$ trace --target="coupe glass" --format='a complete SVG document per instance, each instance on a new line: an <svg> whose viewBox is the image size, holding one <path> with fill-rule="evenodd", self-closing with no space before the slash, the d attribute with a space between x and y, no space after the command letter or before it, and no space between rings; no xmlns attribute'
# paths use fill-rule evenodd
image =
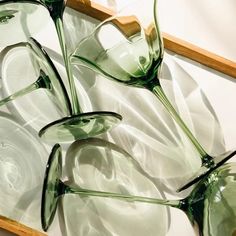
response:
<svg viewBox="0 0 236 236"><path fill-rule="evenodd" d="M25 88L18 91L0 101L0 107L6 103L33 91L37 89L43 88L47 90L51 96L49 96L53 101L57 108L62 113L64 118L50 123L40 130L40 136L44 135L45 130L48 130L47 135L50 135L50 139L59 139L64 141L68 141L80 138L86 138L91 135L94 136L111 128L121 118L118 114L110 112L101 112L97 113L97 120L91 123L90 116L91 113L86 113L82 114L83 118L83 123L81 120L81 115L74 116L70 117L71 109L70 101L63 83L62 80L53 63L46 52L36 40L31 37L27 43L20 43L7 47L2 51L1 56L3 71L8 70L8 62L9 58L19 56L19 54L23 50L29 49L28 57L32 57L29 59L33 59L32 66L35 67L35 72L39 74L36 81ZM60 124L66 121L68 124L66 129L62 130L58 125L59 120Z"/></svg>
<svg viewBox="0 0 236 236"><path fill-rule="evenodd" d="M236 163L230 163L223 165L210 173L200 181L197 184L188 197L180 200L168 200L139 196L110 192L100 191L67 185L60 180L62 169L61 148L57 143L52 150L48 163L45 176L42 200L41 217L43 229L47 230L53 220L57 206L59 197L65 194L77 194L84 196L100 197L104 198L121 200L131 202L137 202L162 205L177 208L185 212L195 230L197 235L230 235L234 235L236 231L235 215L236 205L234 200L236 172ZM98 142L103 143L97 139L87 139L77 143L77 154L84 148L94 147ZM104 147L108 146L108 151L112 148L111 143L106 144L104 140ZM118 154L115 158L119 158ZM129 163L128 157L127 162ZM97 158L102 158L98 156Z"/></svg>
<svg viewBox="0 0 236 236"><path fill-rule="evenodd" d="M226 153L215 157L209 155L191 132L165 94L160 83L161 68L163 60L164 49L161 36L157 22L157 0L148 1L142 0L129 5L116 15L106 20L96 27L92 34L81 41L71 57L72 64L78 64L90 68L99 73L112 80L128 85L147 89L153 93L163 105L177 124L187 136L197 150L202 160L202 165L197 175L190 179L188 183L181 187L178 191L184 190L196 182L210 170L224 163L233 156L234 152ZM142 10L145 5L145 12Z"/></svg>
<svg viewBox="0 0 236 236"><path fill-rule="evenodd" d="M91 138L93 139L78 140L71 145L68 150L66 156L66 169L75 172L77 170L88 174L83 181L84 184L92 182L96 186L104 190L103 187L115 192L135 194L136 193L141 193L145 196L153 195L163 199L163 194L152 181L148 175L144 172L140 166L126 151L111 143L99 139ZM162 207L157 205L153 207L145 204L138 204L125 202L105 200L105 202L99 201L95 198L96 211L101 218L100 219L108 222L105 227L110 231L117 235L130 235L126 232L134 232L134 229L127 230L123 229L117 229L117 225L122 228L122 221L118 225L117 220L122 215L123 223L127 220L125 226L140 223L144 220L148 220L146 226L140 225L140 230L136 235L152 234L156 231L155 228L158 227L159 231L159 235L166 235L168 228L168 211L166 207ZM45 231L53 220L58 201L53 201L59 196L54 183L55 178L61 176L61 154L60 147L56 145L52 152L48 163L50 166L46 171L42 201L42 224ZM84 165L80 166L77 161L85 161ZM74 182L69 174L68 176L68 182ZM81 151L85 151L85 155L76 155ZM162 219L162 222L157 222L158 217ZM124 216L124 209L128 211ZM99 213L100 208L103 212ZM74 167L73 164L77 165ZM91 166L92 170L89 168Z"/></svg>

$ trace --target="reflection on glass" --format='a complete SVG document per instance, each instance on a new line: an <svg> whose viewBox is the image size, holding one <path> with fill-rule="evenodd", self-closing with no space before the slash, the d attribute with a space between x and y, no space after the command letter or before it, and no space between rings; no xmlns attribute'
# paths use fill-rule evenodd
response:
<svg viewBox="0 0 236 236"><path fill-rule="evenodd" d="M236 205L234 200L236 169L236 165L233 163L223 165L210 173L198 183L187 198L179 200L167 200L119 193L103 191L99 191L78 187L72 187L67 185L60 180L62 169L61 151L60 147L57 143L53 148L48 163L46 171L43 192L41 213L43 230L47 230L51 223L55 214L59 197L64 194L78 194L82 196L89 196L106 198L110 199L114 199L131 202L137 202L162 205L174 207L179 209L185 212L193 226L197 234L206 236L213 235L233 235L236 231L235 216ZM96 145L96 141L90 141L88 138L80 147L85 148L90 145ZM228 221L231 217L233 220Z"/></svg>
<svg viewBox="0 0 236 236"><path fill-rule="evenodd" d="M199 153L202 162L202 166L198 173L183 186L178 190L180 191L190 186L197 181L210 170L222 164L232 157L231 153L227 153L216 157L210 156L203 148L179 115L167 97L162 88L159 80L163 58L163 45L157 22L157 0L147 2L143 0L131 4L116 15L104 21L94 30L92 34L83 40L73 54L71 60L73 64L79 64L91 68L97 72L102 74L110 79L124 84L148 89L155 95L169 113L179 127L182 129ZM145 14L142 10L145 4Z"/></svg>
<svg viewBox="0 0 236 236"><path fill-rule="evenodd" d="M65 167L63 171L68 179L67 183L71 185L78 186L89 189L128 194L132 195L153 196L160 198L164 197L161 190L153 180L141 169L139 164L123 149L105 140L92 138L87 140L79 140L73 143L67 151L65 159ZM101 232L97 235L118 235L127 236L134 235L138 236L149 235L156 235L156 230L158 227L158 235L162 236L166 235L168 228L168 221L167 216L168 212L166 208L158 205L142 204L139 203L92 197L88 198L76 195L69 195L61 199L58 211L63 210L63 214L58 215L62 217L60 226L61 230L65 229L65 235L75 235L77 231L83 235L94 232ZM147 223L143 224L144 220Z"/></svg>

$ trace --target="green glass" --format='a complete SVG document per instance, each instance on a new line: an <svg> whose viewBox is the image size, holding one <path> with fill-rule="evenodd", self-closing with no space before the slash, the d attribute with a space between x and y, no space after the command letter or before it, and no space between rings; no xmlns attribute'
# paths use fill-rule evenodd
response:
<svg viewBox="0 0 236 236"><path fill-rule="evenodd" d="M97 191L78 187L71 187L67 185L60 180L62 171L62 164L61 149L59 144L56 144L53 148L49 158L45 175L42 199L41 214L42 227L46 231L52 222L55 214L59 198L61 196L65 194L78 194L82 196L90 196L107 198L133 202L140 202L174 207L179 209L186 213L186 214L194 228L197 235L203 235L207 236L212 235L216 236L227 235L233 235L236 231L235 213L236 209L236 205L234 197L236 182L236 163L230 163L223 165L210 173L197 184L190 194L186 198L179 200L168 200L152 198L140 196L136 196L107 192ZM77 146L77 151L81 148L87 147L92 145L96 145L97 139L89 139L81 142L81 147ZM78 141L76 145L80 145ZM112 146L109 143L109 148Z"/></svg>
<svg viewBox="0 0 236 236"><path fill-rule="evenodd" d="M147 89L153 93L162 104L177 124L187 136L200 155L202 162L202 166L198 173L177 191L182 191L198 181L209 170L222 164L232 157L231 153L227 153L214 157L209 155L198 141L184 122L167 97L162 89L160 81L164 50L163 44L157 21L157 0L153 0L147 3L143 0L129 5L116 15L106 20L96 27L93 33L80 42L77 48L71 56L71 60L72 64L82 65L95 71L114 81L128 85ZM145 13L141 10L145 4Z"/></svg>
<svg viewBox="0 0 236 236"><path fill-rule="evenodd" d="M49 92L50 96L49 96L53 101L57 108L61 110L64 115L69 115L71 110L70 101L63 83L62 80L53 63L45 51L38 42L34 38L30 38L28 42L23 42L13 45L9 46L5 48L1 51L1 60L7 60L7 58L13 56L17 56L17 50L28 50L30 58L34 67L35 73L39 74L37 80L33 83L9 96L5 98L0 101L0 106L5 105L6 103L33 91L37 89L45 89ZM6 67L8 66L7 62L1 66ZM12 71L14 68L11 68Z"/></svg>
<svg viewBox="0 0 236 236"><path fill-rule="evenodd" d="M0 12L0 23L3 24L7 22L9 22L7 21L14 17L14 14L18 12L15 10L4 10Z"/></svg>
<svg viewBox="0 0 236 236"><path fill-rule="evenodd" d="M163 194L153 183L149 176L145 173L137 162L125 151L114 144L97 138L89 138L91 139L78 140L69 147L66 157L66 164L67 170L74 169L74 167L70 168L77 159L81 149L82 151L85 146L85 152L90 156L91 154L91 162L99 169L99 167L106 172L106 177L102 174L101 178L103 182L103 177L108 178L109 185L112 189L116 188L119 190L126 192L132 183L132 191L142 191L144 195L147 194L154 194L159 197L163 197ZM61 175L61 150L59 145L57 144L53 149L50 155L45 176L41 208L43 228L46 230L52 222L57 206L57 200L59 196L60 188L64 186L59 179ZM155 216L162 217L162 231L166 231L168 227L168 210L164 207L156 206L153 210ZM95 182L99 181L99 174L95 174L97 178ZM68 180L73 181L70 175L68 175ZM91 145L94 150L90 150ZM96 160L99 162L95 165ZM91 175L91 180L94 178ZM110 179L113 175L115 177ZM86 149L86 146L90 148ZM113 166L112 168L109 164ZM161 235L166 235L162 233Z"/></svg>
<svg viewBox="0 0 236 236"><path fill-rule="evenodd" d="M98 135L107 131L114 127L122 118L119 114L113 112L100 111L96 112L89 112L71 116L60 119L53 122L47 125L39 131L39 136L51 141L57 140L65 142L68 142L73 140L82 139Z"/></svg>
<svg viewBox="0 0 236 236"><path fill-rule="evenodd" d="M29 35L29 28L23 21L19 26L15 20L22 12L22 9L30 15L32 13L43 6L46 7L55 24L65 64L66 71L69 82L69 90L70 108L68 116L53 122L42 128L39 132L39 136L47 141L56 142L66 142L98 135L107 131L113 127L122 120L121 115L109 111L105 111L82 113L79 103L71 69L67 53L66 45L64 37L63 23L62 19L65 6L64 0L57 0L47 1L33 0L29 1L17 0L13 3L9 0L0 1L0 16L2 20L2 25L0 24L0 30L2 30L2 26L12 25L16 27L23 28L23 35L19 36L13 34L12 37L16 37L16 41L24 36ZM12 27L8 29L4 28L6 32L10 31L15 32L16 28ZM46 17L42 14L42 25L44 21Z"/></svg>

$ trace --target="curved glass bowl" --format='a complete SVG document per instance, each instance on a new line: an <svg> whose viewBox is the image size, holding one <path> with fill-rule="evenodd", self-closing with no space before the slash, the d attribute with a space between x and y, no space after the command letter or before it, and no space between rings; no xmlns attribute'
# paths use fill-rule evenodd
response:
<svg viewBox="0 0 236 236"><path fill-rule="evenodd" d="M91 158L91 163L95 164L94 169L96 171L95 176L90 176L88 183L93 179L97 185L97 187L102 187L103 183L108 189L111 188L116 194L127 192L142 192L142 194L150 195L153 194L162 198L162 194L152 182L148 176L144 173L137 163L128 153L116 146L116 145L100 139L88 139L84 140L78 140L69 147L67 158L73 158L70 166L66 167L69 169L72 164L78 161L79 153L85 151L90 148L89 152L95 158ZM168 228L168 213L166 207L152 207L145 204L138 205L128 201L118 201L112 202L112 200L106 199L106 203L99 202L95 203L98 211L104 210L108 215L101 213L101 217L109 217L105 221L111 218L111 223L113 220L113 229L120 233L122 232L128 235L128 233L134 231L134 229L128 230L129 222L134 225L143 220L151 220L149 225L140 227L140 231L137 235L142 235L144 232L149 233L153 232L157 229L161 235L165 235ZM42 197L41 217L43 230L47 230L53 219L56 212L59 197L67 193L72 193L77 188L70 187L64 184L60 179L62 168L60 145L55 145L51 153L48 163L46 172ZM99 196L99 191L88 190L79 186L79 189L87 196ZM119 215L127 219L123 223L123 229L118 230L119 226L115 224L115 218L119 217ZM162 218L162 221L159 225L157 220L158 216ZM82 170L83 173L83 165L76 170ZM140 219L141 214L144 218ZM120 210L122 209L127 209L124 211Z"/></svg>

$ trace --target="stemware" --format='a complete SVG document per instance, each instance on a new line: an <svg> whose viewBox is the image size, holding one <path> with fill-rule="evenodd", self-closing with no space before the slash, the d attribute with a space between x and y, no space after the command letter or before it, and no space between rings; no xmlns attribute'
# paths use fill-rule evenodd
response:
<svg viewBox="0 0 236 236"><path fill-rule="evenodd" d="M41 214L41 218L43 229L47 230L51 223L55 214L59 197L67 193L74 194L78 194L82 196L88 196L107 198L133 202L140 202L174 207L179 209L186 213L186 214L198 235L234 235L236 230L235 217L235 213L236 207L234 199L236 170L236 163L230 163L223 165L210 173L206 177L199 181L190 194L186 198L179 200L169 200L138 196L104 191L98 191L90 189L82 188L78 186L74 187L67 185L60 180L62 170L61 149L59 144L56 144L53 148L49 158L45 176L42 199ZM78 147L77 148L78 154L80 149L92 147L98 143L99 143L98 139L87 139L77 143ZM109 148L111 148L111 143L108 143ZM115 158L119 158L118 154Z"/></svg>
<svg viewBox="0 0 236 236"><path fill-rule="evenodd" d="M79 103L71 68L66 46L63 23L63 15L66 1L62 0L39 0L48 10L53 21L56 29L65 65L65 67L69 84L69 94L71 101L71 107L72 109L71 116L53 122L41 129L39 133L39 136L47 140L56 142L65 141L70 141L75 139L75 137L82 138L90 136L94 136L101 133L105 132L119 122L122 118L120 115L113 112L96 112L82 113ZM76 125L80 130L78 135L76 130L75 130Z"/></svg>
<svg viewBox="0 0 236 236"><path fill-rule="evenodd" d="M50 59L46 52L36 40L31 37L28 42L23 42L9 46L5 48L1 51L1 60L2 72L8 69L9 58L15 57L19 55L22 56L21 52L27 52L27 56L32 60L32 66L35 72L39 76L35 82L3 99L0 102L0 106L1 106L15 99L33 91L42 88L49 92L54 103L55 103L56 107L60 109L64 115L69 113L70 115L71 107L67 93L61 78L54 65Z"/></svg>
<svg viewBox="0 0 236 236"><path fill-rule="evenodd" d="M208 154L192 133L167 97L161 86L160 78L164 52L163 44L157 21L157 0L146 2L143 0L134 3L125 8L116 15L106 20L96 27L92 34L87 37L80 42L77 48L71 56L71 60L72 64L78 64L89 68L103 75L109 79L128 85L136 87L145 88L152 92L162 104L176 123L189 139L198 152L201 158L202 165L198 173L179 189L176 191L182 191L195 183L210 170L225 163L228 159L232 157L234 152L221 154L215 157ZM145 15L142 10L145 3L146 8Z"/></svg>
<svg viewBox="0 0 236 236"><path fill-rule="evenodd" d="M97 187L103 189L104 186L112 191L124 193L141 193L147 196L155 195L156 197L163 198L163 194L152 181L148 175L143 171L138 162L133 159L127 152L112 143L100 139L90 138L91 139L77 140L67 149L65 169L68 182L74 182L73 177L69 172L77 172L77 168L87 176L79 176L79 179L85 179L84 184L89 183L93 183ZM155 232L155 227L158 225L160 235L165 235L168 228L168 223L169 213L167 208L158 206L152 207L148 205L133 204L126 202L112 202L108 201L95 203L97 212L104 211L105 214L99 212L100 220L110 222L104 227L118 235L130 235L123 229L117 229L117 223L122 227L122 221L117 222L118 218L122 215L123 221L130 218L130 226L138 222L142 222L145 218L150 222L145 226L140 226L140 230L136 235L142 235L146 232L152 233ZM55 145L51 153L45 176L44 187L42 198L41 213L43 227L46 231L52 221L57 207L57 202L52 199L59 197L58 192L51 181L51 178L58 178L61 174L61 153L59 145ZM125 217L122 207L127 210L129 209L129 213ZM162 217L162 222L158 223L155 219ZM131 229L127 232L134 232L134 229ZM82 155L80 151L86 151ZM56 165L57 161L59 161L60 165ZM81 165L77 162L85 163ZM89 170L91 165L92 171ZM87 152L89 156L88 160Z"/></svg>
<svg viewBox="0 0 236 236"><path fill-rule="evenodd" d="M46 134L53 138L58 139L65 141L73 139L84 138L88 137L91 132L93 136L94 135L99 134L112 127L113 123L116 123L120 118L118 114L114 114L110 111L111 116L108 117L111 119L103 118L107 116L107 112L100 112L97 120L93 123L89 123L90 113L86 113L88 117L84 114L83 124L81 124L81 117L74 116L72 121L70 116L71 112L71 104L62 80L53 63L49 57L46 52L36 40L30 37L29 42L25 43L19 43L15 45L9 46L4 49L1 54L1 60L7 60L8 52L10 56L12 50L23 49L29 49L33 55L33 59L35 59L37 66L36 71L39 75L36 81L25 88L20 90L9 96L5 98L0 101L0 107L6 103L33 91L37 89L43 88L47 90L51 96L49 96L53 101L56 106L62 113L65 117L59 120L61 122L65 121L70 121L70 126L69 124L63 133L60 129L57 130L55 124L53 131L52 129ZM48 126L49 127L56 122L52 122L44 127L40 132L41 135ZM14 50L13 53L17 53ZM5 63L2 64L5 66Z"/></svg>
<svg viewBox="0 0 236 236"><path fill-rule="evenodd" d="M40 5L45 6L48 11L55 24L62 52L69 84L69 91L68 95L70 100L71 108L69 115L61 119L54 121L42 128L39 132L39 136L48 141L57 142L63 142L72 141L79 138L84 138L106 132L119 122L121 121L122 117L116 113L107 111L92 112L82 113L79 103L74 82L72 73L67 55L67 51L64 36L62 17L65 6L64 0L54 1L45 1L37 0L25 1L29 5L24 5L22 0L18 0L12 5L10 0L4 0L0 2L1 21L0 24L2 30L3 25L7 27L9 24L14 27L22 10L32 12L36 11ZM23 28L23 32L21 36L13 35L13 38L20 38L29 36L31 32L29 29L34 28L32 25L24 24L26 22L22 22L19 28ZM45 14L43 14L41 25L45 24ZM15 32L15 26L13 31L10 26L10 29L6 28L6 32L10 31Z"/></svg>

